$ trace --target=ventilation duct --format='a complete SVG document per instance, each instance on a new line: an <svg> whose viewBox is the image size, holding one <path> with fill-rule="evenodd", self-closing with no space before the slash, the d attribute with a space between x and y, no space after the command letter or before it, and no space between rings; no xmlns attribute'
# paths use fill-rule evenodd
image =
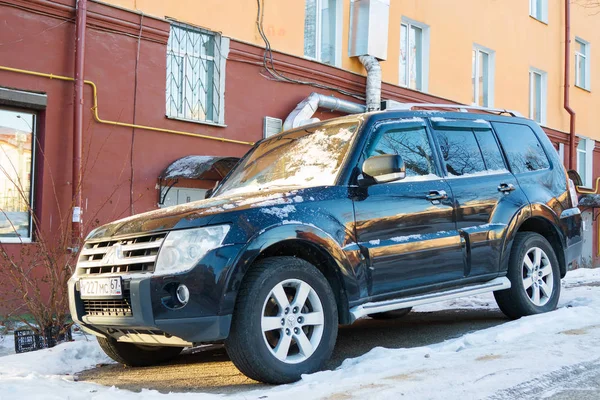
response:
<svg viewBox="0 0 600 400"><path fill-rule="evenodd" d="M350 114L362 113L366 111L365 106L360 104L336 98L332 96L327 96L314 92L298 104L294 110L289 114L284 123L283 129L287 130L318 121L318 119L313 119L312 117L319 108Z"/></svg>

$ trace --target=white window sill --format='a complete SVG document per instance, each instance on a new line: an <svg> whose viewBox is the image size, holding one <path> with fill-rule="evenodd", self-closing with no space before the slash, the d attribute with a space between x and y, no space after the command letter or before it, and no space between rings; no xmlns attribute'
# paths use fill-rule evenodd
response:
<svg viewBox="0 0 600 400"><path fill-rule="evenodd" d="M548 22L543 20L539 19L536 17L530 14L529 17L547 26L549 25Z"/></svg>
<svg viewBox="0 0 600 400"><path fill-rule="evenodd" d="M225 128L228 125L209 121L204 121L188 119L180 117L166 115L167 120L168 119L186 122L194 123L202 125L206 125Z"/></svg>
<svg viewBox="0 0 600 400"><path fill-rule="evenodd" d="M591 90L588 88L580 86L576 84L574 85L577 89L578 88L589 93L591 93Z"/></svg>
<svg viewBox="0 0 600 400"><path fill-rule="evenodd" d="M28 244L32 243L32 239L30 238L0 238L0 243L11 244Z"/></svg>

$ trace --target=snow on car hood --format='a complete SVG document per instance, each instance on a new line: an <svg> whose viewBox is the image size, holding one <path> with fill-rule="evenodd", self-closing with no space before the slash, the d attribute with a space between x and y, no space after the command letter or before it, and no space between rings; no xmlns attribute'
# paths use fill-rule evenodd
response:
<svg viewBox="0 0 600 400"><path fill-rule="evenodd" d="M267 214L272 212L274 206L284 205L283 213L296 203L304 202L299 190L287 190L272 190L263 192L249 193L242 195L220 196L134 215L108 224L100 227L91 232L87 239L99 239L107 237L130 235L190 227L199 227L209 224L216 214L225 213L253 208L263 208Z"/></svg>

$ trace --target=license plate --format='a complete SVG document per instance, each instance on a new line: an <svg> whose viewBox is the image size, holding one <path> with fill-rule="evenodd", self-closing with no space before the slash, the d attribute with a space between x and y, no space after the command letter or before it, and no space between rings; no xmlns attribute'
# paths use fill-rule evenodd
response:
<svg viewBox="0 0 600 400"><path fill-rule="evenodd" d="M122 298L122 285L120 277L111 277L107 278L85 279L80 279L80 294L82 299L101 298L119 299Z"/></svg>

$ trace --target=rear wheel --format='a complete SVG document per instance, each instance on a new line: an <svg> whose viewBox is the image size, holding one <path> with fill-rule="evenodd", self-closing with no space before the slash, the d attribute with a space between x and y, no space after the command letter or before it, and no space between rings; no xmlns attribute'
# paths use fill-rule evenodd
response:
<svg viewBox="0 0 600 400"><path fill-rule="evenodd" d="M225 343L227 351L232 361L240 371L250 378L267 383L278 384L297 381L304 374L318 371L330 357L336 341L338 322L337 308L334 295L328 282L318 269L306 261L293 257L274 257L261 260L250 270L245 278L237 298L230 334Z"/></svg>
<svg viewBox="0 0 600 400"><path fill-rule="evenodd" d="M401 318L405 316L411 312L412 308L413 307L407 307L409 308L405 308L379 313L369 314L369 317L380 320L385 320Z"/></svg>
<svg viewBox="0 0 600 400"><path fill-rule="evenodd" d="M135 345L137 344L119 342L112 338L104 338L98 337L97 339L99 344L102 349L110 358L119 363L130 366L137 367L156 365L173 359L181 353L183 347L151 346Z"/></svg>
<svg viewBox="0 0 600 400"><path fill-rule="evenodd" d="M531 232L521 232L516 235L511 252L507 276L511 282L511 289L494 292L495 298L502 312L509 317L515 319L524 316L542 313L554 310L557 306L560 295L560 273L558 260L550 243L541 235Z"/></svg>

